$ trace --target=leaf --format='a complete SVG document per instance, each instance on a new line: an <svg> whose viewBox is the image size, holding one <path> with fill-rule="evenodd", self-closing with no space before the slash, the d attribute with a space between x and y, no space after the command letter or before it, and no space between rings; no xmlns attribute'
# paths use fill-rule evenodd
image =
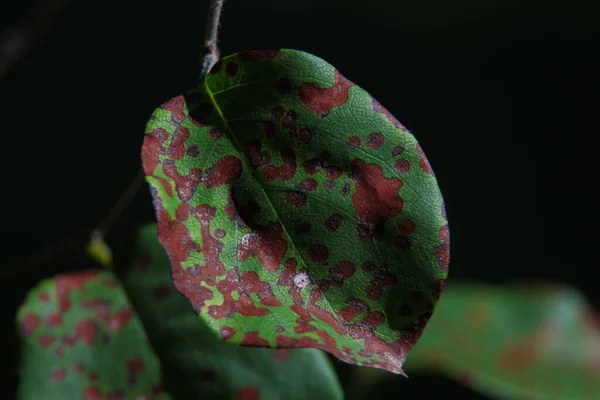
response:
<svg viewBox="0 0 600 400"><path fill-rule="evenodd" d="M244 348L222 342L191 310L189 304L175 289L170 279L168 257L158 242L156 225L146 225L140 231L133 265L127 271L124 284L146 328L164 367L166 389L180 399L194 399L202 392L202 398L229 399L313 399L317 400L342 399L342 391L331 364L323 352L312 349L273 349Z"/></svg>
<svg viewBox="0 0 600 400"><path fill-rule="evenodd" d="M119 284L109 271L88 271L60 275L42 282L29 293L26 301L18 311L17 317L22 347L19 371L20 381L17 399L83 399L87 400L106 399L170 399L162 390L158 359L150 347L141 325Z"/></svg>
<svg viewBox="0 0 600 400"><path fill-rule="evenodd" d="M243 52L220 60L197 88L164 104L156 110L148 124L142 152L143 167L154 198L160 242L169 254L175 287L190 300L193 308L226 342L244 345L286 348L315 347L328 351L344 361L402 373L401 365L430 317L446 277L449 257L448 229L442 200L433 172L414 136L366 92L346 79L329 64L310 54L292 50Z"/></svg>
<svg viewBox="0 0 600 400"><path fill-rule="evenodd" d="M597 315L576 290L566 286L532 285L491 286L487 285L448 284L439 307L419 342L409 356L406 364L408 370L435 368L471 387L499 399L571 400L597 399L600 392L600 320Z"/></svg>

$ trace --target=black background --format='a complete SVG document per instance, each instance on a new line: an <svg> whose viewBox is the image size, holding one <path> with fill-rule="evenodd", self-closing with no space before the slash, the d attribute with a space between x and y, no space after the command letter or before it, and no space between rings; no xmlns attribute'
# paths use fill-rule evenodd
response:
<svg viewBox="0 0 600 400"><path fill-rule="evenodd" d="M390 0L227 0L223 16L220 45L223 55L250 49L293 48L310 52L334 64L342 74L367 90L416 135L436 172L447 206L452 238L451 280L477 280L496 283L529 280L568 282L582 291L596 307L600 307L600 294L596 289L598 262L597 206L593 192L598 181L595 171L598 109L591 104L599 88L594 56L597 51L598 19L594 3L585 4L510 0ZM93 267L83 254L84 235L104 217L136 173L140 163L140 147L146 120L157 105L193 86L198 75L208 1L108 0L94 3L72 0L33 44L24 58L0 80L2 239L0 297L4 342L1 360L7 370L2 387L9 394L14 388L14 312L27 290L40 279L61 271ZM146 186L112 228L107 239L118 254L126 253L134 226L155 218ZM403 396L420 393L426 398L455 394L466 400L484 398L443 378L416 375L383 388ZM13 0L2 6L0 22L7 27L28 19L34 2ZM340 365L342 380L347 380L348 369Z"/></svg>

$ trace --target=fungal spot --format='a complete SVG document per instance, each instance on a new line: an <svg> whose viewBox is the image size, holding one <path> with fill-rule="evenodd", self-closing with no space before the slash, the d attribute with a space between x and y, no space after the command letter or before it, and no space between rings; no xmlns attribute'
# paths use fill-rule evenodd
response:
<svg viewBox="0 0 600 400"><path fill-rule="evenodd" d="M377 150L376 149L380 148L384 141L384 137L382 133L378 132L373 132L375 133L371 133L367 136L367 140L366 144L369 148L373 149Z"/></svg>
<svg viewBox="0 0 600 400"><path fill-rule="evenodd" d="M203 182L204 186L209 189L223 185L230 184L240 178L242 171L242 164L240 159L234 156L230 155L220 159L211 167L206 172L207 175Z"/></svg>
<svg viewBox="0 0 600 400"><path fill-rule="evenodd" d="M392 149L392 156L395 157L400 155L404 152L405 146L402 144L397 146Z"/></svg>
<svg viewBox="0 0 600 400"><path fill-rule="evenodd" d="M329 251L328 251L327 247L321 244L313 244L310 249L309 254L310 259L315 262L325 262L327 259L329 255Z"/></svg>
<svg viewBox="0 0 600 400"><path fill-rule="evenodd" d="M286 202L290 205L296 207L301 207L305 205L307 201L307 197L304 193L296 191L287 191L285 198Z"/></svg>
<svg viewBox="0 0 600 400"><path fill-rule="evenodd" d="M313 131L310 129L306 128L302 128L298 133L298 140L303 144L309 144L313 136Z"/></svg>
<svg viewBox="0 0 600 400"><path fill-rule="evenodd" d="M308 192L313 191L317 189L318 183L315 179L311 178L307 178L300 182L298 186L299 189L303 191Z"/></svg>
<svg viewBox="0 0 600 400"><path fill-rule="evenodd" d="M335 73L335 81L332 87L328 88L320 88L314 83L303 83L298 88L298 94L300 99L306 108L318 114L325 118L330 112L332 108L340 106L346 103L349 97L349 89L354 85L337 71Z"/></svg>
<svg viewBox="0 0 600 400"><path fill-rule="evenodd" d="M396 161L395 166L396 170L401 173L405 173L409 171L410 169L410 164L408 160L402 159L400 159Z"/></svg>
<svg viewBox="0 0 600 400"><path fill-rule="evenodd" d="M223 229L221 228L215 229L214 236L220 239L226 236L226 231Z"/></svg>
<svg viewBox="0 0 600 400"><path fill-rule="evenodd" d="M310 279L307 273L302 271L294 276L293 281L295 285L299 288L303 288L310 284Z"/></svg>
<svg viewBox="0 0 600 400"><path fill-rule="evenodd" d="M285 181L292 179L296 172L296 162L294 153L290 150L284 150L280 152L280 157L282 162L281 166L268 165L263 171L263 176L266 181L270 182L276 179L280 180Z"/></svg>
<svg viewBox="0 0 600 400"><path fill-rule="evenodd" d="M356 136L351 136L353 137L348 138L347 143L350 147L357 148L359 148L361 144L361 142L360 138Z"/></svg>
<svg viewBox="0 0 600 400"><path fill-rule="evenodd" d="M336 230L337 230L341 223L342 219L342 215L338 213L334 213L325 220L325 225L327 229L328 230L332 232Z"/></svg>
<svg viewBox="0 0 600 400"><path fill-rule="evenodd" d="M191 157L195 157L199 156L199 151L197 146L196 145L192 145L194 146L191 146L186 149L186 155L187 155Z"/></svg>
<svg viewBox="0 0 600 400"><path fill-rule="evenodd" d="M418 155L420 159L420 163L419 164L422 171L427 174L432 175L433 175L433 171L430 164L423 151L420 144L417 144L416 150Z"/></svg>
<svg viewBox="0 0 600 400"><path fill-rule="evenodd" d="M221 138L223 134L223 132L217 128L213 128L215 127L211 128L210 127L209 134L213 140L217 140Z"/></svg>

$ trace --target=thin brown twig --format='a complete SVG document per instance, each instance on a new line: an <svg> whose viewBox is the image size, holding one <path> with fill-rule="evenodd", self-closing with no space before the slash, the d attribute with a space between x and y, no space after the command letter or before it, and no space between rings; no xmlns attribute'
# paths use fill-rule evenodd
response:
<svg viewBox="0 0 600 400"><path fill-rule="evenodd" d="M220 57L220 53L217 45L220 20L224 0L211 0L211 2L205 35L204 50L204 54L200 78L202 79L206 74L219 59Z"/></svg>

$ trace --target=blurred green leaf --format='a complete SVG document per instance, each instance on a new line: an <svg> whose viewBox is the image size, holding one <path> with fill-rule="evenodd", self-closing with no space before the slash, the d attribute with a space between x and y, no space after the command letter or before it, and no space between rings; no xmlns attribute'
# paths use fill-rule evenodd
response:
<svg viewBox="0 0 600 400"><path fill-rule="evenodd" d="M60 275L42 282L29 292L26 302L17 310L18 328L22 346L19 370L20 382L17 399L22 400L54 399L58 400L135 399L169 399L162 390L159 363L148 342L142 327L119 283L109 271L88 271Z"/></svg>
<svg viewBox="0 0 600 400"><path fill-rule="evenodd" d="M290 399L342 399L342 391L330 362L322 351L313 349L270 349L242 347L223 342L197 317L188 301L176 291L170 278L169 258L158 242L156 225L148 225L140 229L134 262L124 277L124 285L148 332L150 339L162 362L167 391L180 399L194 399L201 393L203 398L220 399Z"/></svg>
<svg viewBox="0 0 600 400"><path fill-rule="evenodd" d="M539 285L519 285L495 286L475 284L449 284L446 288L436 311L419 341L407 359L406 372L428 369L435 369L477 390L499 399L571 400L600 399L600 320L595 312L577 291L567 286Z"/></svg>

